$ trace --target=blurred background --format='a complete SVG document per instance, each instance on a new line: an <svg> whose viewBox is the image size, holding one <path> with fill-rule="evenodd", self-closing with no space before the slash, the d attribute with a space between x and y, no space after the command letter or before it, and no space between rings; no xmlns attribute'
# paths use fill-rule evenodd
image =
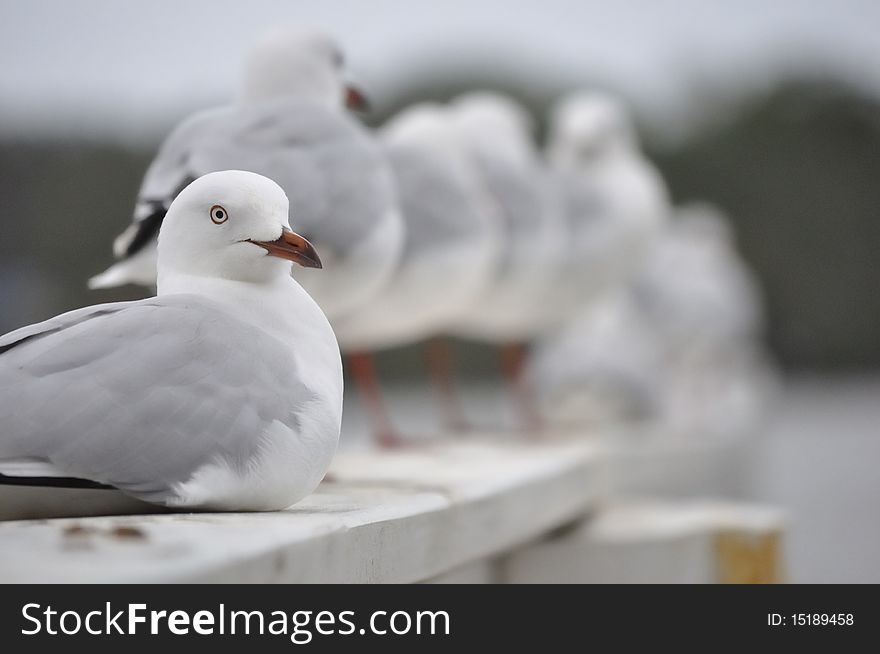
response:
<svg viewBox="0 0 880 654"><path fill-rule="evenodd" d="M701 198L720 205L734 221L741 250L762 281L768 310L768 344L786 373L785 388L759 448L754 480L739 486L743 496L778 503L792 512L789 570L792 581L880 581L880 478L872 467L880 458L880 277L877 252L880 241L880 4L871 1L757 2L534 0L320 2L252 0L246 3L193 0L0 1L0 309L0 333L82 305L145 296L141 288L88 292L84 281L111 263L111 240L128 223L139 182L158 145L171 127L192 111L229 101L239 77L244 53L266 29L279 23L303 22L325 29L343 45L355 80L366 89L375 108L366 121L376 123L416 99L446 99L471 88L491 88L519 98L541 118L556 96L585 85L613 91L631 103L648 153L664 174L676 202ZM459 344L467 353L462 373L477 382L494 371L493 355L477 345ZM412 350L383 354L382 370L391 380L409 377L420 360Z"/></svg>

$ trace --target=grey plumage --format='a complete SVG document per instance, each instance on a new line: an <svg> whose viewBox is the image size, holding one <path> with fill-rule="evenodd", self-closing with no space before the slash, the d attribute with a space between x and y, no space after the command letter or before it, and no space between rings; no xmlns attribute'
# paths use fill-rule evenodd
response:
<svg viewBox="0 0 880 654"><path fill-rule="evenodd" d="M433 252L445 253L470 239L473 226L479 219L474 214L479 210L473 199L473 188L458 176L447 160L429 149L415 145L392 143L385 146L388 160L394 172L399 189L401 210L406 222L405 243L402 255L402 264L431 256Z"/></svg>
<svg viewBox="0 0 880 654"><path fill-rule="evenodd" d="M267 333L238 319L211 301L195 295L179 295L87 307L0 337L0 421L5 435L0 441L0 474L24 462L47 463L67 474L110 484L140 499L163 504L174 495L173 484L188 480L197 469L222 457L229 465L245 467L260 447L260 438L275 417L286 413L285 425L297 432L296 416L286 411L293 396L300 407L316 401L288 350ZM276 357L266 357L266 351L278 352Z"/></svg>
<svg viewBox="0 0 880 654"><path fill-rule="evenodd" d="M546 266L548 262L523 260L521 256L528 252L530 243L545 238L542 229L548 225L542 218L547 211L545 191L537 168L529 169L522 165L515 165L499 157L488 158L479 153L474 153L473 158L489 196L497 203L508 245L503 251L495 271L495 276L502 279L510 275L514 267L538 268Z"/></svg>
<svg viewBox="0 0 880 654"><path fill-rule="evenodd" d="M273 102L220 108L201 112L184 121L166 140L147 172L139 194L139 203L144 206L158 201L168 203L178 194L182 180L223 169L242 169L270 176L284 188L290 200L291 214L304 235L321 248L337 255L344 255L362 242L373 225L384 219L389 207L394 205L394 183L379 150L365 130L342 114L336 114L310 102L288 98ZM139 217L147 213L140 208Z"/></svg>

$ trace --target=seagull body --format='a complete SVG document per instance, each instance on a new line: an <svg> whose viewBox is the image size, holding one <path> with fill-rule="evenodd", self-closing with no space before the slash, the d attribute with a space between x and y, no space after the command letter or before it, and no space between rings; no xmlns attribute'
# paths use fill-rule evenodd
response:
<svg viewBox="0 0 880 654"><path fill-rule="evenodd" d="M526 383L534 394L543 420L559 428L595 427L642 421L655 417L661 403L662 373L662 355L658 348L659 342L650 332L650 325L641 321L629 287L597 297L587 309L571 319L561 328L537 340L529 355L525 373Z"/></svg>
<svg viewBox="0 0 880 654"><path fill-rule="evenodd" d="M759 286L749 267L736 250L735 240L728 221L720 211L708 205L694 203L677 208L674 221L651 250L636 278L634 291L645 319L672 350L678 353L691 352L719 353L725 349L758 339L763 327L763 314Z"/></svg>
<svg viewBox="0 0 880 654"><path fill-rule="evenodd" d="M758 284L747 264L738 253L729 220L719 211L709 205L691 204L677 209L672 223L654 247L637 277L633 290L639 320L652 326L652 332L664 357L664 382L661 386L663 428L669 432L713 436L742 436L754 430L776 388L775 369L760 343L763 324L763 304Z"/></svg>
<svg viewBox="0 0 880 654"><path fill-rule="evenodd" d="M291 199L291 209L301 229L324 255L325 269L318 274L302 268L292 273L320 305L332 322L368 300L387 280L396 263L403 236L393 177L382 152L368 132L343 112L343 97L358 98L357 94L343 86L340 53L330 39L311 32L283 30L273 34L255 49L247 63L241 96L234 105L199 112L180 124L166 139L144 177L132 225L115 241L114 252L121 261L91 281L91 287L107 287L124 283L155 284L155 236L168 205L189 181L206 173L228 169L245 169L276 179Z"/></svg>
<svg viewBox="0 0 880 654"><path fill-rule="evenodd" d="M335 451L341 423L342 373L338 346L329 323L318 306L289 274L290 260L313 267L321 265L309 243L289 230L285 192L270 180L252 173L229 171L202 176L182 191L167 212L158 241L158 296L140 301L104 304L77 310L2 336L0 346L0 483L32 480L90 482L114 487L135 498L175 508L229 510L275 510L285 508L311 492L322 478Z"/></svg>
<svg viewBox="0 0 880 654"><path fill-rule="evenodd" d="M495 207L476 182L472 166L455 142L447 116L441 107L424 104L413 106L394 117L379 133L395 175L405 226L404 244L401 258L391 279L371 301L334 326L344 350L359 351L380 349L408 344L448 330L474 302L489 282L499 255L501 240Z"/></svg>
<svg viewBox="0 0 880 654"><path fill-rule="evenodd" d="M609 97L593 93L578 93L562 99L551 116L546 158L554 171L559 194L563 197L570 226L572 252L567 303L576 313L604 290L626 281L637 269L668 218L669 206L668 194L661 176L639 150L634 130L623 107Z"/></svg>
<svg viewBox="0 0 880 654"><path fill-rule="evenodd" d="M569 262L567 224L559 198L531 140L531 120L523 108L504 96L482 92L459 97L450 106L451 116L463 149L467 152L487 194L494 199L499 210L503 242L500 256L492 277L485 290L456 326L456 331L464 336L501 344L526 341L560 321L560 303L550 302Z"/></svg>

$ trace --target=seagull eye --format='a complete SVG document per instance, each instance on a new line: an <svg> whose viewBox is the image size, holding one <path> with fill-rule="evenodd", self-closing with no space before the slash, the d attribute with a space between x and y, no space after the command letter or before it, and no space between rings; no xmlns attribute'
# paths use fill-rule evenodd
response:
<svg viewBox="0 0 880 654"><path fill-rule="evenodd" d="M222 206L218 205L214 205L210 211L210 215L213 222L218 225L223 223L228 220L228 213Z"/></svg>

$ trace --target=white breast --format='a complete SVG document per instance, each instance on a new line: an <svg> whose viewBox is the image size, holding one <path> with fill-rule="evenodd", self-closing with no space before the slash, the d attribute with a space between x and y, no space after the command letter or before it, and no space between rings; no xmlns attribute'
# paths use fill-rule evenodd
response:
<svg viewBox="0 0 880 654"><path fill-rule="evenodd" d="M321 481L335 453L338 439L327 440L328 429L320 418L316 418L313 424L301 424L298 433L277 420L273 422L266 431L261 442L259 454L243 468L236 470L226 460L218 460L197 470L189 481L176 486L177 499L169 502L169 506L218 510L264 511L284 509L311 493ZM327 414L326 419L333 419Z"/></svg>

